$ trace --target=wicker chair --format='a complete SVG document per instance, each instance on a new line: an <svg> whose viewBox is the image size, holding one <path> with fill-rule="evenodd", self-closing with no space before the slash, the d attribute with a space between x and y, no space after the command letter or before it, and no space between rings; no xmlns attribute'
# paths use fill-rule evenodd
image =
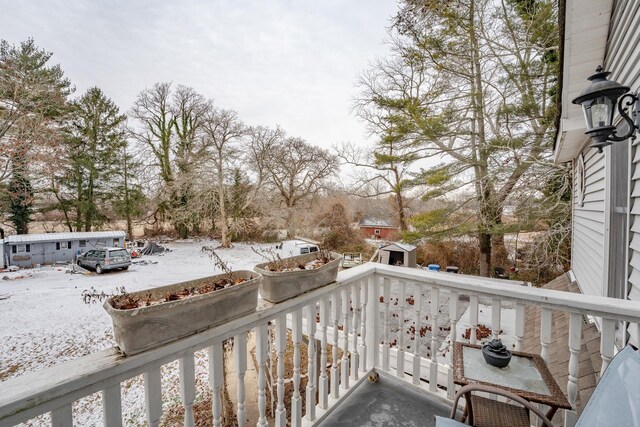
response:
<svg viewBox="0 0 640 427"><path fill-rule="evenodd" d="M510 392L492 387L478 384L471 384L461 388L456 394L451 415L451 419L455 419L456 411L459 399L464 396L466 402L465 411L462 422L467 421L469 425L480 427L528 427L531 425L530 416L531 411L541 420L543 426L549 427L553 427L553 425L543 412L531 403L524 399ZM513 402L517 403L518 405L502 402L477 395L472 392L480 392L489 393L502 396Z"/></svg>

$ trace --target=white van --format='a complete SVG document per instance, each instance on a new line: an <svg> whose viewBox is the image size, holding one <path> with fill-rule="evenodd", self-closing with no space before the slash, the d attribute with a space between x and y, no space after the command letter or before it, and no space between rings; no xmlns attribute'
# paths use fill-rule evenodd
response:
<svg viewBox="0 0 640 427"><path fill-rule="evenodd" d="M277 252L279 253L281 258L283 258L317 252L319 251L319 247L315 244L300 240L291 240L289 241L284 241L277 245L276 248Z"/></svg>

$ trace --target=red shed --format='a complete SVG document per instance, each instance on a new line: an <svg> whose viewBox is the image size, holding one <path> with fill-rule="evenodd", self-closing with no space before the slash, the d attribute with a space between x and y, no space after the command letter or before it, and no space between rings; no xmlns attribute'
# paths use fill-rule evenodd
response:
<svg viewBox="0 0 640 427"><path fill-rule="evenodd" d="M389 221L383 219L373 218L365 218L360 222L359 227L363 237L368 239L372 239L393 240L398 235L399 228L395 226Z"/></svg>

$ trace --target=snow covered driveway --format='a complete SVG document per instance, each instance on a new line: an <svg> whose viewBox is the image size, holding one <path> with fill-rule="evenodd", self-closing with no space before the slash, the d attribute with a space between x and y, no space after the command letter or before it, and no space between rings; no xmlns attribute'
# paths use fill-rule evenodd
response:
<svg viewBox="0 0 640 427"><path fill-rule="evenodd" d="M220 273L206 254L200 252L203 245L218 246L216 241L183 242L174 242L164 245L173 251L164 254L147 256L141 259L158 262L150 265L132 265L128 271L116 271L98 275L69 274L66 267L45 267L0 274L0 292L0 381L1 381L114 346L111 321L101 303L84 304L81 292L94 288L97 292L115 293L117 288L124 286L128 292L214 275ZM252 270L254 265L264 261L250 249L261 245L235 244L233 248L216 250L218 254L235 270L245 269ZM91 425L102 422L100 418L96 418L91 404L80 404L74 406L74 414L79 416L78 425ZM125 419L127 425L137 425L145 420L136 417L134 408L130 408L131 419ZM132 400L139 400L138 404L143 405L143 394ZM125 404L122 410L128 412Z"/></svg>

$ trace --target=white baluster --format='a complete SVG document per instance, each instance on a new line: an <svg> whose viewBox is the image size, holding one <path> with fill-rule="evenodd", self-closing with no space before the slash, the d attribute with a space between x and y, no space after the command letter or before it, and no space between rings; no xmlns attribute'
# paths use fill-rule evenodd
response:
<svg viewBox="0 0 640 427"><path fill-rule="evenodd" d="M336 291L332 296L331 309L333 325L332 356L331 379L330 384L331 396L336 399L339 398L339 356L338 352L339 346L339 329L340 309L341 305L340 300L340 291Z"/></svg>
<svg viewBox="0 0 640 427"><path fill-rule="evenodd" d="M578 370L579 355L581 344L581 337L583 318L581 314L571 312L569 326L569 348L570 352L568 381L567 388L567 394L568 400L573 409L565 411L565 426L572 427L577 420Z"/></svg>
<svg viewBox="0 0 640 427"><path fill-rule="evenodd" d="M297 427L301 425L302 411L300 388L300 346L302 338L302 318L300 309L292 312L292 340L294 347L294 353L293 382L294 390L291 405L291 425Z"/></svg>
<svg viewBox="0 0 640 427"><path fill-rule="evenodd" d="M382 363L382 369L386 371L390 370L389 369L390 349L389 337L390 329L390 316L389 312L390 292L390 280L387 278L383 278L383 302L384 324L383 338L384 342L383 346Z"/></svg>
<svg viewBox="0 0 640 427"><path fill-rule="evenodd" d="M501 300L497 298L492 298L492 339L498 339L500 334L501 326Z"/></svg>
<svg viewBox="0 0 640 427"><path fill-rule="evenodd" d="M549 347L551 343L552 324L553 314L551 309L545 308L541 308L541 330L540 334L541 346L541 356L547 365L549 364Z"/></svg>
<svg viewBox="0 0 640 427"><path fill-rule="evenodd" d="M437 391L438 375L438 366L437 362L438 350L437 338L439 311L439 288L433 287L431 290L431 315L432 329L431 338L431 352L430 375L429 381L430 391L435 392Z"/></svg>
<svg viewBox="0 0 640 427"><path fill-rule="evenodd" d="M195 369L194 356L193 352L190 352L179 360L180 395L185 410L184 417L184 427L193 427L195 424L193 408L193 404L195 399Z"/></svg>
<svg viewBox="0 0 640 427"><path fill-rule="evenodd" d="M343 333L343 357L341 363L341 384L342 388L347 389L349 388L349 320L350 314L349 307L350 309L349 288L346 286L342 288L342 293L341 297L342 301Z"/></svg>
<svg viewBox="0 0 640 427"><path fill-rule="evenodd" d="M367 330L366 338L367 352L365 370L371 369L379 366L380 341L379 339L380 301L379 299L381 294L380 289L381 278L372 274L367 280L366 286L368 287L367 292L368 296L366 322L365 326Z"/></svg>
<svg viewBox="0 0 640 427"><path fill-rule="evenodd" d="M399 297L398 295L399 318L398 341L398 346L396 364L396 375L400 378L404 378L405 368L404 370L405 360L405 342L404 338L405 332L404 323L405 312L406 286L404 281L399 281L398 284Z"/></svg>
<svg viewBox="0 0 640 427"><path fill-rule="evenodd" d="M470 312L470 324L471 322L470 329L471 327L470 334L470 344L477 344L477 335L478 317L479 303L479 299L477 295L470 295L470 307L469 305Z"/></svg>
<svg viewBox="0 0 640 427"><path fill-rule="evenodd" d="M351 373L351 379L355 381L358 380L359 358L359 345L358 335L360 327L360 287L358 282L351 287L351 304L353 317L352 320L352 336L351 367L350 365Z"/></svg>
<svg viewBox="0 0 640 427"><path fill-rule="evenodd" d="M413 345L414 350L413 353L413 362L412 379L413 383L417 385L420 384L421 370L421 358L419 353L420 347L421 314L422 296L422 290L420 285L415 284L413 285L415 318L416 320L414 326L415 329Z"/></svg>
<svg viewBox="0 0 640 427"><path fill-rule="evenodd" d="M368 293L369 283L368 279L365 279L360 282L360 297L361 301L360 318L360 327L359 368L362 373L367 372L367 338L366 334L367 326L366 328L367 311Z"/></svg>
<svg viewBox="0 0 640 427"><path fill-rule="evenodd" d="M61 407L51 411L51 417L52 427L68 427L73 425L72 406L71 402Z"/></svg>
<svg viewBox="0 0 640 427"><path fill-rule="evenodd" d="M516 307L515 332L515 337L516 341L515 350L518 351L523 351L523 342L525 331L525 305L521 303L516 303Z"/></svg>
<svg viewBox="0 0 640 427"><path fill-rule="evenodd" d="M600 372L600 376L604 373L614 355L615 343L615 330L616 322L614 319L602 318L600 353L601 351L602 364Z"/></svg>
<svg viewBox="0 0 640 427"><path fill-rule="evenodd" d="M104 427L122 427L121 393L120 384L119 384L106 388L102 391L102 395L104 418Z"/></svg>
<svg viewBox="0 0 640 427"><path fill-rule="evenodd" d="M458 340L457 331L458 305L459 298L459 294L456 292L450 292L449 305L450 330L450 334L449 351L451 356L453 353L453 344Z"/></svg>
<svg viewBox="0 0 640 427"><path fill-rule="evenodd" d="M286 333L286 317L278 317L275 322L275 344L277 355L277 404L275 420L275 425L278 427L286 427L286 408L284 404L284 359L285 355L287 334Z"/></svg>
<svg viewBox="0 0 640 427"><path fill-rule="evenodd" d="M144 373L145 395L145 402L148 426L153 427L157 427L160 425L160 421L162 414L162 401L161 378L161 371L159 367Z"/></svg>
<svg viewBox="0 0 640 427"><path fill-rule="evenodd" d="M316 303L314 302L306 307L306 312L308 344L307 355L308 353L307 377L306 400L305 420L311 421L315 420L316 397L316 353L315 342L316 320Z"/></svg>
<svg viewBox="0 0 640 427"><path fill-rule="evenodd" d="M222 388L224 375L222 341L216 341L209 348L209 380L212 391L212 402L213 424L214 427L222 427Z"/></svg>
<svg viewBox="0 0 640 427"><path fill-rule="evenodd" d="M267 426L266 413L266 373L268 353L268 344L269 340L268 335L268 329L266 324L262 324L256 328L256 357L258 365L258 400L259 418L256 425L259 427Z"/></svg>
<svg viewBox="0 0 640 427"><path fill-rule="evenodd" d="M247 418L246 415L245 376L247 368L247 336L245 331L234 337L233 342L234 362L237 374L237 422L240 427L245 427Z"/></svg>
<svg viewBox="0 0 640 427"><path fill-rule="evenodd" d="M450 361L447 369L448 373L447 395L449 399L453 400L455 396L455 388L452 364L453 366L453 351L454 343L458 340L457 331L458 305L459 295L457 292L451 292L449 296L449 307L450 329L449 355Z"/></svg>
<svg viewBox="0 0 640 427"><path fill-rule="evenodd" d="M329 322L329 303L326 297L320 300L320 323L321 345L320 373L318 386L319 402L320 409L328 409L328 398L329 390L328 377L326 372L327 360L327 329Z"/></svg>

